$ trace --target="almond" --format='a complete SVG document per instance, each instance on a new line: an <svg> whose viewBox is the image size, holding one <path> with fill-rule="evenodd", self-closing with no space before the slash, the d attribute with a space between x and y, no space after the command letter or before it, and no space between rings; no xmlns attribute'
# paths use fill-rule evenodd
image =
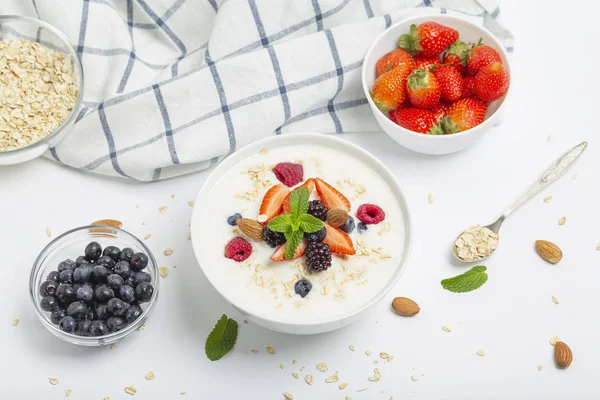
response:
<svg viewBox="0 0 600 400"><path fill-rule="evenodd" d="M327 221L331 226L335 227L339 227L345 224L348 218L348 214L345 210L337 208L333 209L332 209L327 212Z"/></svg>
<svg viewBox="0 0 600 400"><path fill-rule="evenodd" d="M417 303L410 299L405 297L396 297L392 302L392 307L395 312L400 315L408 317L413 316L419 313L420 308Z"/></svg>
<svg viewBox="0 0 600 400"><path fill-rule="evenodd" d="M559 247L555 244L551 242L543 240L537 240L535 243L535 248L537 253L545 260L553 264L558 263L562 258L562 252Z"/></svg>
<svg viewBox="0 0 600 400"><path fill-rule="evenodd" d="M573 359L573 355L571 350L568 345L563 342L559 341L555 344L554 352L554 356L556 364L559 368L565 368L569 367Z"/></svg>
<svg viewBox="0 0 600 400"><path fill-rule="evenodd" d="M237 220L237 225L240 230L247 236L252 239L256 241L262 241L263 227L261 223L256 220L251 219L247 218L242 218Z"/></svg>

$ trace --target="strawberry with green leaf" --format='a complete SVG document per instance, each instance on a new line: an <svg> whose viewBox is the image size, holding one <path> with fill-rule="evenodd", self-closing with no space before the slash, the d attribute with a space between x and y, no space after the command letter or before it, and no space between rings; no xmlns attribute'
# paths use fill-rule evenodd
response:
<svg viewBox="0 0 600 400"><path fill-rule="evenodd" d="M388 111L396 108L404 102L406 98L406 78L411 72L414 66L403 63L391 70L384 73L375 80L371 92L372 99L377 107L383 111Z"/></svg>
<svg viewBox="0 0 600 400"><path fill-rule="evenodd" d="M474 45L465 43L460 40L457 40L447 49L443 57L443 63L450 65L456 68L463 77L468 73L467 66L467 59L470 51Z"/></svg>
<svg viewBox="0 0 600 400"><path fill-rule="evenodd" d="M382 56L376 64L376 78L387 72L401 65L406 64L411 70L415 68L416 64L414 59L409 53L402 49L396 49Z"/></svg>
<svg viewBox="0 0 600 400"><path fill-rule="evenodd" d="M467 63L468 69L471 74L477 74L479 70L487 65L497 62L502 63L502 59L497 51L491 47L486 45L481 45L481 39L477 46L476 44L470 52Z"/></svg>
<svg viewBox="0 0 600 400"><path fill-rule="evenodd" d="M409 34L404 34L399 37L399 47L410 52L415 52L419 55L430 57L437 57L447 48L459 38L459 32L453 29L432 21L428 21L419 25L411 24Z"/></svg>
<svg viewBox="0 0 600 400"><path fill-rule="evenodd" d="M407 94L410 101L413 106L420 108L430 109L437 105L440 99L441 93L441 88L435 75L431 71L423 69L416 69L408 76L407 83Z"/></svg>
<svg viewBox="0 0 600 400"><path fill-rule="evenodd" d="M290 199L291 212L277 216L268 223L268 228L275 232L280 232L284 234L286 239L285 248L285 253L282 259L282 248L277 248L271 258L274 261L281 261L294 259L303 255L303 242L304 234L317 232L323 228L323 222L317 218L307 213L310 193L308 187L302 187L291 192Z"/></svg>
<svg viewBox="0 0 600 400"><path fill-rule="evenodd" d="M461 99L452 104L449 109L446 116L440 123L445 133L455 133L464 131L472 128L480 124L484 121L488 105L484 102L478 99L472 98L468 98L464 99Z"/></svg>

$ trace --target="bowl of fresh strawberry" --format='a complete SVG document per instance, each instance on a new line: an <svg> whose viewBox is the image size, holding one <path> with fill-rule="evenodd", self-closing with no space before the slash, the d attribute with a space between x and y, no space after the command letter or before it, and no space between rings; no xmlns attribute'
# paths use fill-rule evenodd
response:
<svg viewBox="0 0 600 400"><path fill-rule="evenodd" d="M390 27L377 38L365 56L362 73L363 87L375 117L382 129L394 140L405 147L418 152L429 154L445 154L459 151L473 145L492 127L500 122L504 104L510 88L510 67L506 51L497 38L486 29L458 17L429 15L404 20Z"/></svg>

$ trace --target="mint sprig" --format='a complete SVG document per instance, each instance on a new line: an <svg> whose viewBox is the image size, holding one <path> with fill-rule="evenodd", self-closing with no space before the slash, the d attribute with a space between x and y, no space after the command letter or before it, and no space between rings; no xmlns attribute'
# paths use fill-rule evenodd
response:
<svg viewBox="0 0 600 400"><path fill-rule="evenodd" d="M482 286L487 281L488 277L486 272L487 268L484 266L475 266L470 270L460 275L450 278L442 280L441 285L447 290L458 293L470 292Z"/></svg>
<svg viewBox="0 0 600 400"><path fill-rule="evenodd" d="M205 351L207 356L212 362L220 359L230 351L234 346L237 338L238 330L238 323L232 319L223 314L207 338L205 346Z"/></svg>
<svg viewBox="0 0 600 400"><path fill-rule="evenodd" d="M293 259L296 250L302 241L304 233L311 233L316 232L323 228L323 222L317 218L307 213L310 193L307 187L301 187L291 192L290 199L291 212L288 214L283 214L269 221L268 226L269 229L276 232L284 233L287 242L285 256L286 260Z"/></svg>

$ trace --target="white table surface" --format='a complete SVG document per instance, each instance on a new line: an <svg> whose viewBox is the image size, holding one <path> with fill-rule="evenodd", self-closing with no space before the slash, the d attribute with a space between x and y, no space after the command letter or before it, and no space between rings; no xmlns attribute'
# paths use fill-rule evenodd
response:
<svg viewBox="0 0 600 400"><path fill-rule="evenodd" d="M413 251L404 277L369 316L348 328L318 336L298 337L271 332L253 324L244 324L240 315L217 294L202 276L187 238L191 210L189 206L206 177L206 172L154 184L137 184L80 173L43 159L17 166L0 168L0 251L3 274L0 280L1 399L62 399L69 388L73 399L130 399L123 389L131 384L137 388L135 399L282 399L282 392L292 392L296 399L421 399L489 399L493 398L600 399L600 327L598 287L600 283L600 215L598 206L600 159L597 137L598 80L593 65L598 64L597 38L600 33L597 20L600 3L591 1L572 8L552 6L536 7L537 2L506 2L502 12L517 38L512 77L513 92L504 123L473 148L449 156L424 156L402 149L382 133L344 135L346 139L367 148L391 168L406 192L415 225ZM170 273L161 283L160 299L146 329L118 344L117 348L83 348L65 343L49 334L36 317L27 292L31 262L50 240L45 231L50 227L53 237L69 229L104 217L124 221L124 228L141 237L152 234L148 241L161 266L170 267ZM537 177L553 159L584 139L591 145L573 170L516 212L502 227L501 248L487 261L489 280L481 289L467 294L454 294L441 289L440 280L468 270L451 262L450 250L453 237L468 224L490 222ZM205 338L223 312L241 322L236 348L219 362L209 362L204 353ZM546 264L535 254L532 243L539 238L559 243L565 258L557 265ZM557 334L573 349L574 361L568 370L558 370L554 365L550 337ZM401 318L390 311L391 299L404 295L418 302L422 310L415 318ZM350 383L345 391L323 381L334 371L339 371L340 381ZM383 378L375 384L366 380L378 366ZM390 364L378 359L382 350L395 357ZM327 362L330 373L316 372L318 362ZM145 381L144 376L150 369L156 373L155 381ZM308 372L316 381L311 387L302 380ZM575 56L567 60L560 54L567 49ZM175 249L171 257L161 255L167 247ZM290 375L305 366L298 381ZM49 385L48 377L59 378L59 385ZM568 217L564 227L557 224L560 216ZM265 346L275 347L276 355L267 354ZM163 215L157 210L162 204L169 207ZM427 203L428 192L434 195L434 204ZM14 317L21 319L17 327L10 325ZM484 349L485 357L475 355L478 349ZM552 194L550 204L541 200ZM556 295L559 306L550 301Z"/></svg>

